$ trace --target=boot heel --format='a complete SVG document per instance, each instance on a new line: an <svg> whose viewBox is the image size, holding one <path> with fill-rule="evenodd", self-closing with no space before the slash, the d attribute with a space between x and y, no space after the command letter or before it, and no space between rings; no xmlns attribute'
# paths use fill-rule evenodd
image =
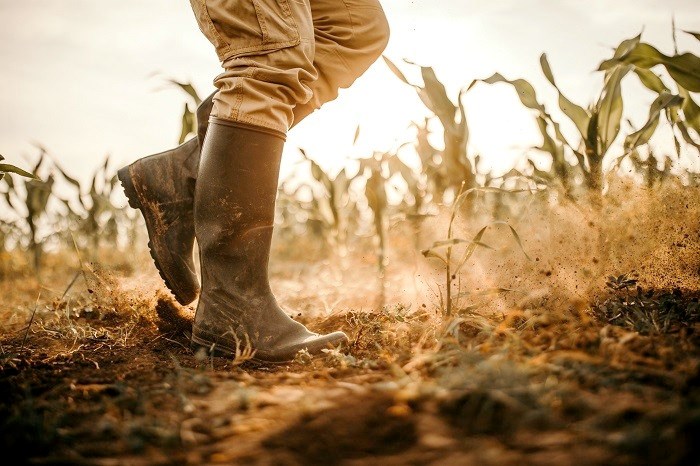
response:
<svg viewBox="0 0 700 466"><path fill-rule="evenodd" d="M117 176L121 183L126 196L130 207L134 209L141 209L141 205L135 188L132 179L130 171L130 166L126 166L117 171Z"/></svg>

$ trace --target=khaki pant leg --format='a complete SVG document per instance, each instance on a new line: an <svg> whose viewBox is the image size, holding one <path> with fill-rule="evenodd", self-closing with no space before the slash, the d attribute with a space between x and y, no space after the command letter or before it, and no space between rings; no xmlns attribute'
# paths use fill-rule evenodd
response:
<svg viewBox="0 0 700 466"><path fill-rule="evenodd" d="M311 85L312 96L308 102L298 104L294 109L294 123L297 123L324 104L337 98L339 88L347 88L373 64L384 50L389 38L389 28L385 14L378 0L310 0L311 12L313 22L315 42L315 55L313 64L319 76Z"/></svg>
<svg viewBox="0 0 700 466"><path fill-rule="evenodd" d="M218 90L215 96L211 115L215 117L264 127L286 133L293 123L293 109L308 102L313 96L312 86L318 75L313 63L315 54L315 42L311 11L309 0L190 0L200 28L214 46L225 72L216 77L214 83Z"/></svg>

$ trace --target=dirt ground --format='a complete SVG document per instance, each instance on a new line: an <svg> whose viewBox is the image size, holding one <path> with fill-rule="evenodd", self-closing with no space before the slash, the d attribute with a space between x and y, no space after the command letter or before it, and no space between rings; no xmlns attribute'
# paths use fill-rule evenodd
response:
<svg viewBox="0 0 700 466"><path fill-rule="evenodd" d="M17 257L4 255L6 267L0 282L2 323L0 339L0 449L9 463L101 465L142 464L380 464L537 465L700 464L700 289L653 289L621 276L602 284L594 300L561 300L532 296L497 306L458 309L454 316L443 319L431 293L413 293L416 278L422 273L399 261L391 262L381 294L374 286L375 266L368 258L342 270L325 262L301 262L297 256L275 262L272 285L284 306L296 310L295 317L317 331L341 329L351 335L351 347L311 359L302 353L288 365L262 366L240 359L211 358L190 352L188 337L193 309L177 306L163 288L154 268L143 254L108 268L86 263L82 269L64 255L50 256L40 280L25 270Z"/></svg>

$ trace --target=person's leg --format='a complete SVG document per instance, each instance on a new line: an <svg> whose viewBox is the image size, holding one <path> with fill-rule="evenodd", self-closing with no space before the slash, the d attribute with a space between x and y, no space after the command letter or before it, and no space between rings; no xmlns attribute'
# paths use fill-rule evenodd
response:
<svg viewBox="0 0 700 466"><path fill-rule="evenodd" d="M309 84L312 96L308 102L295 105L292 111L292 126L296 125L316 109L338 96L338 89L348 87L380 56L388 41L389 27L378 0L312 0L311 11L314 29L315 52L313 65L318 75L317 79ZM164 234L151 232L161 231L149 226L152 253L155 262L167 286L181 303L186 304L192 301L198 292L197 279L183 268L181 258L186 258L191 249L194 232L191 222L169 223L168 229L181 230L174 233ZM152 163L170 163L184 167L181 172L174 171L172 179L150 174L160 171L147 169L138 162L119 171L123 184L131 184L130 167L134 177L139 179L132 192L154 197L152 193L160 191L152 187L171 184L182 185L184 180L188 184L196 178L196 167L199 162L199 150L203 144L213 104L213 93L202 102L197 110L198 136L166 154L175 160L151 159ZM191 214L186 205L174 211L175 206L168 205L168 197L152 202L139 204L148 225L150 218L182 218ZM127 189L130 201L137 198L136 194L130 195ZM176 251L174 255L167 251Z"/></svg>
<svg viewBox="0 0 700 466"><path fill-rule="evenodd" d="M318 354L322 349L347 343L347 338L341 331L325 335L314 334L288 316L279 306L270 288L268 277L268 265L274 221L275 200L277 192L280 159L284 142L283 135L268 131L262 127L221 120L212 120L203 149L195 198L195 229L200 251L202 278L202 290L199 300L192 332L192 345L223 355L232 356L248 345L255 350L255 359L268 362L280 362L292 360L298 351L306 350L311 354Z"/></svg>
<svg viewBox="0 0 700 466"><path fill-rule="evenodd" d="M312 0L311 5L316 49L314 65L318 73L318 78L312 86L312 97L308 102L297 105L294 109L294 125L326 103L337 98L339 89L348 88L373 64L385 49L389 39L389 26L379 0Z"/></svg>
<svg viewBox="0 0 700 466"><path fill-rule="evenodd" d="M314 68L318 71L318 78L310 85L312 96L308 102L296 105L293 110L293 127L323 105L337 98L339 89L349 88L377 59L385 49L389 39L389 26L379 0L313 0L311 6L315 44ZM197 112L199 127L198 137L201 146L208 122L208 116L213 104L214 92L204 99Z"/></svg>
<svg viewBox="0 0 700 466"><path fill-rule="evenodd" d="M215 45L225 71L214 80L218 90L213 100L214 104L201 155L194 199L194 226L200 254L202 286L192 331L192 344L216 354L232 356L248 345L254 350L256 359L268 362L290 361L301 349L317 355L324 348L348 342L342 331L320 336L311 332L281 309L270 289L268 274L268 263L273 230L280 161L286 133L293 122L293 106L311 99L310 85L318 74L313 66L314 46L313 29L308 1L282 0L207 0L201 3L193 3L200 27Z"/></svg>

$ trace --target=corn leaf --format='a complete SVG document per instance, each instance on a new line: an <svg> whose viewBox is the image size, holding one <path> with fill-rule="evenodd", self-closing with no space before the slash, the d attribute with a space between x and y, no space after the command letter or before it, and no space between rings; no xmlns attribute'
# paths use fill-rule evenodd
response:
<svg viewBox="0 0 700 466"><path fill-rule="evenodd" d="M425 258L435 258L441 260L447 266L447 262L446 258L431 249L425 249L427 250L422 250L421 253Z"/></svg>
<svg viewBox="0 0 700 466"><path fill-rule="evenodd" d="M39 179L31 173L13 165L4 163L0 163L0 174L10 173L33 179Z"/></svg>
<svg viewBox="0 0 700 466"><path fill-rule="evenodd" d="M544 112L543 106L538 103L536 93L533 87L530 83L523 79L509 80L505 78L499 73L496 73L488 78L481 80L483 82L489 84L493 84L501 82L510 84L514 87L523 105L528 108Z"/></svg>
<svg viewBox="0 0 700 466"><path fill-rule="evenodd" d="M458 127L458 131L459 135L465 146L468 144L470 135L465 106L462 101L462 97L466 92L466 90L462 90L458 97L458 104L460 115L460 122Z"/></svg>
<svg viewBox="0 0 700 466"><path fill-rule="evenodd" d="M641 37L641 32L640 34L632 38L622 41L616 48L614 53L613 58L620 58L626 55L632 51L640 43Z"/></svg>
<svg viewBox="0 0 700 466"><path fill-rule="evenodd" d="M640 80L643 85L649 89L659 94L664 91L668 91L667 86L663 82L660 77L653 72L647 69L635 67L633 70Z"/></svg>
<svg viewBox="0 0 700 466"><path fill-rule="evenodd" d="M495 225L499 224L506 225L509 229L514 238L514 239L527 259L531 261L532 260L525 250L520 237L516 230L508 222L502 221L495 221L491 223Z"/></svg>
<svg viewBox="0 0 700 466"><path fill-rule="evenodd" d="M384 55L382 55L382 59L383 58L385 63L395 76L397 76L400 80L409 85L412 85L407 79L405 76L395 64L388 58Z"/></svg>
<svg viewBox="0 0 700 466"><path fill-rule="evenodd" d="M689 144L693 146L700 151L700 143L695 141L689 132L687 127L684 122L679 122L675 124L679 130L684 140ZM680 147L677 147L677 153L680 154Z"/></svg>
<svg viewBox="0 0 700 466"><path fill-rule="evenodd" d="M36 174L39 170L47 158L47 152L42 146L38 146L38 147L40 151L40 155L38 160L31 172Z"/></svg>
<svg viewBox="0 0 700 466"><path fill-rule="evenodd" d="M683 98L683 102L681 105L681 109L683 112L687 126L700 133L700 107L692 98L689 92L685 89L679 86L679 95Z"/></svg>
<svg viewBox="0 0 700 466"><path fill-rule="evenodd" d="M54 166L61 176L70 184L76 187L77 191L77 199L84 208L86 207L83 200L81 195L82 191L82 188L78 180L70 176L66 172L58 163L54 162Z"/></svg>
<svg viewBox="0 0 700 466"><path fill-rule="evenodd" d="M696 32L687 31L683 31L683 32L692 36L696 38L696 39L700 41L700 33Z"/></svg>
<svg viewBox="0 0 700 466"><path fill-rule="evenodd" d="M658 96L650 107L648 119L644 126L637 131L626 137L624 145L625 152L629 152L648 142L654 133L658 125L661 113L665 109L672 107L680 106L683 101L683 97L665 92Z"/></svg>
<svg viewBox="0 0 700 466"><path fill-rule="evenodd" d="M424 81L423 95L421 98L435 115L439 118L446 130L452 133L455 133L455 116L458 109L449 98L445 87L438 79L434 71L431 67L421 67L421 74ZM426 98L430 104L431 105L427 105Z"/></svg>
<svg viewBox="0 0 700 466"><path fill-rule="evenodd" d="M553 138L549 134L547 130L548 126L547 121L541 116L537 116L538 127L543 137L543 144L535 149L548 153L555 159L558 158L561 147L557 145Z"/></svg>
<svg viewBox="0 0 700 466"><path fill-rule="evenodd" d="M66 181L77 188L78 192L82 191L81 190L81 186L79 182L74 178L67 174L65 170L58 164L54 163L55 168Z"/></svg>
<svg viewBox="0 0 700 466"><path fill-rule="evenodd" d="M700 144L696 142L691 135L687 125L683 120L680 114L680 109L677 107L669 107L666 111L666 117L670 123L680 131L681 135L686 142L700 150ZM673 132L673 141L676 147L676 155L681 156L681 144L677 137L675 132Z"/></svg>
<svg viewBox="0 0 700 466"><path fill-rule="evenodd" d="M476 234L469 245L466 249L456 268L454 274L458 273L464 265L474 253L479 245L483 244L481 241L484 234L488 226L485 226ZM485 246L488 248L493 249L489 246Z"/></svg>
<svg viewBox="0 0 700 466"><path fill-rule="evenodd" d="M649 69L657 65L663 65L670 75L679 85L692 92L700 92L700 57L690 53L671 56L664 55L651 45L644 43L639 43L627 53L618 58L612 58L601 63L599 67L599 71L607 71L624 64L633 65L645 69Z"/></svg>
<svg viewBox="0 0 700 466"><path fill-rule="evenodd" d="M191 83L182 83L172 79L168 79L167 81L181 89L190 96L191 96L197 107L202 102L197 92Z"/></svg>
<svg viewBox="0 0 700 466"><path fill-rule="evenodd" d="M442 240L434 242L432 248L434 249L449 246L454 246L460 244L467 243L471 242L469 240L458 238L453 238L446 240Z"/></svg>
<svg viewBox="0 0 700 466"><path fill-rule="evenodd" d="M186 139L188 135L194 132L196 133L196 124L195 117L193 113L189 108L189 104L185 103L185 107L183 112L181 124L181 133L179 139L179 144L182 144Z"/></svg>
<svg viewBox="0 0 700 466"><path fill-rule="evenodd" d="M555 88L559 95L559 106L562 111L575 125L582 137L585 137L590 119L590 116L586 110L570 101L569 99L564 96L558 86L556 85L554 77L547 59L546 54L542 54L540 58L541 67L546 78Z"/></svg>
<svg viewBox="0 0 700 466"><path fill-rule="evenodd" d="M600 156L604 155L619 133L621 120L623 111L623 103L621 89L621 79L631 70L632 66L621 66L614 68L607 77L602 97L598 103L597 108L598 121L597 122L597 132L600 143Z"/></svg>

